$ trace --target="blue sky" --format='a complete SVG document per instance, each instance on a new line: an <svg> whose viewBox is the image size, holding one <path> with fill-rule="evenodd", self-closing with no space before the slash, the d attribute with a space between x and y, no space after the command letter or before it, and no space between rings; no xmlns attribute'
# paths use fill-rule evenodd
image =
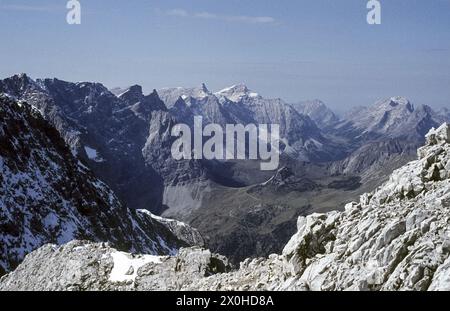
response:
<svg viewBox="0 0 450 311"><path fill-rule="evenodd" d="M367 0L278 0L203 0L179 1L171 0L155 1L82 0L82 25L75 26L66 24L66 0L0 0L0 78L24 71L34 77L55 77L71 81L99 81L110 87L141 84L147 92L154 88L173 86L195 86L205 82L211 90L218 90L230 85L243 82L266 97L280 97L288 101L319 98L338 111L356 105L369 105L378 99L398 95L406 96L416 103L450 107L450 0L382 0L382 25L373 26L366 24Z"/></svg>

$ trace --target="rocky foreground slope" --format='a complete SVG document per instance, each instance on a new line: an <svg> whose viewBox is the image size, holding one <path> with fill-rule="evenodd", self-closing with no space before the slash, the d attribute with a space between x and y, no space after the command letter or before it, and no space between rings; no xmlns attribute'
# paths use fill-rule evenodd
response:
<svg viewBox="0 0 450 311"><path fill-rule="evenodd" d="M0 280L0 290L38 290L42 289L59 290L99 289L148 290L234 290L450 290L450 126L445 124L438 129L430 131L426 138L426 145L418 150L419 159L395 171L387 182L375 191L361 196L360 202L349 203L344 212L334 212L326 214L316 214L298 218L298 231L285 247L282 254L242 262L239 269L228 273L230 268L225 258L200 248L183 248L176 257L165 256L159 257L145 255L135 256L119 252L105 244L77 241L61 246L47 245L30 254L16 270Z"/></svg>

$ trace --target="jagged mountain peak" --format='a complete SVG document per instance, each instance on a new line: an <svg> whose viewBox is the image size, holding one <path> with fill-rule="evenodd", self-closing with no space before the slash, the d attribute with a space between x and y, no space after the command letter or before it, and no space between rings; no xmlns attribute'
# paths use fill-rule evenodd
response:
<svg viewBox="0 0 450 311"><path fill-rule="evenodd" d="M128 89L129 88L118 87L114 87L108 90L114 95L118 96L123 93L127 91Z"/></svg>
<svg viewBox="0 0 450 311"><path fill-rule="evenodd" d="M320 111L321 112L328 111L333 113L334 114L328 106L322 101L318 99L314 99L312 100L308 100L302 101L298 103L292 104L296 109L301 110L298 112L308 115L312 114L312 113Z"/></svg>
<svg viewBox="0 0 450 311"><path fill-rule="evenodd" d="M35 79L34 84L35 88L32 90L44 93L48 93L48 95L52 95L52 97L62 95L63 92L68 94L71 96L80 96L92 98L100 96L115 97L106 86L101 83L97 82L86 81L72 82L67 81L56 78L45 78L43 79ZM34 105L32 97L31 101Z"/></svg>
<svg viewBox="0 0 450 311"><path fill-rule="evenodd" d="M211 95L212 95L205 83L201 83L200 86L195 87L191 88L185 88L183 94L184 95L183 98L190 97L197 99L202 99Z"/></svg>
<svg viewBox="0 0 450 311"><path fill-rule="evenodd" d="M151 93L150 92L149 96L158 96L159 98L159 95L156 89L153 89Z"/></svg>
<svg viewBox="0 0 450 311"><path fill-rule="evenodd" d="M382 100L376 103L374 106L375 109L382 109L386 111L393 110L405 110L411 113L415 111L414 107L410 101L405 97L400 96L396 96L388 99Z"/></svg>
<svg viewBox="0 0 450 311"><path fill-rule="evenodd" d="M435 114L430 106L422 105L414 106L406 97L397 96L378 101L373 106L358 109L347 115L341 127L347 129L351 127L365 135L382 135L393 138L398 137L413 137L421 139L431 127L436 126L441 122L433 117Z"/></svg>
<svg viewBox="0 0 450 311"><path fill-rule="evenodd" d="M139 117L148 121L151 117L152 112L157 110L166 111L167 109L164 103L160 98L157 91L153 90L151 94L144 96L142 88L140 85L135 85L130 87L124 92L118 96L119 99L126 103L127 106L131 106L131 110Z"/></svg>
<svg viewBox="0 0 450 311"><path fill-rule="evenodd" d="M109 92L108 88L103 85L104 84L97 82L82 81L74 83L75 85L76 86L81 89L87 89L90 91L94 91L102 93Z"/></svg>
<svg viewBox="0 0 450 311"><path fill-rule="evenodd" d="M143 94L143 91L142 86L135 84L137 85L133 85L128 88L128 91L131 92L142 94Z"/></svg>
<svg viewBox="0 0 450 311"><path fill-rule="evenodd" d="M242 83L239 83L223 89L217 92L217 94L221 94L229 92L242 92L244 93L249 92L249 89L246 84Z"/></svg>
<svg viewBox="0 0 450 311"><path fill-rule="evenodd" d="M167 111L167 108L165 104L160 97L156 89L152 89L154 90L149 94L145 96L145 99L146 101L152 109L152 110L156 110Z"/></svg>
<svg viewBox="0 0 450 311"><path fill-rule="evenodd" d="M205 83L202 83L200 87L201 90L206 94L210 94L210 92Z"/></svg>
<svg viewBox="0 0 450 311"><path fill-rule="evenodd" d="M189 107L184 99L181 96L179 97L178 98L174 104L172 108L176 109L180 109L184 110L189 108L187 107Z"/></svg>
<svg viewBox="0 0 450 311"><path fill-rule="evenodd" d="M20 74L16 74L12 76L11 75L11 79L14 79L28 81L33 80L25 73L18 73Z"/></svg>
<svg viewBox="0 0 450 311"><path fill-rule="evenodd" d="M117 95L117 97L128 102L133 102L131 101L137 102L143 100L143 98L156 100L160 101L161 100L158 93L156 89L153 89L152 92L147 95L144 95L142 86L137 84L129 87Z"/></svg>
<svg viewBox="0 0 450 311"><path fill-rule="evenodd" d="M144 96L142 88L140 85L133 85L128 88L123 92L117 96L119 98L133 104L137 102L141 101Z"/></svg>
<svg viewBox="0 0 450 311"><path fill-rule="evenodd" d="M20 98L23 93L33 91L42 87L35 81L26 74L21 72L21 74L17 74L0 81L0 91L14 97Z"/></svg>
<svg viewBox="0 0 450 311"><path fill-rule="evenodd" d="M334 157L333 151L340 157L342 153L336 146L327 141L313 120L309 116L298 113L294 108L279 98L267 99L250 90L245 84L237 84L219 92L205 96L199 96L198 89L173 88L158 90L170 110L188 123L192 123L192 115L200 115L204 118L204 122L224 124L234 124L238 123L245 124L280 124L280 134L283 139L283 150L290 150L292 155L307 160L328 160Z"/></svg>
<svg viewBox="0 0 450 311"><path fill-rule="evenodd" d="M160 97L164 102L169 109L172 108L177 101L180 97L184 100L188 100L190 99L197 100L201 100L210 97L214 95L210 92L205 83L202 83L199 87L195 87L186 88L184 87L164 88L157 90Z"/></svg>
<svg viewBox="0 0 450 311"><path fill-rule="evenodd" d="M234 102L238 102L247 97L248 98L257 98L261 96L257 93L252 91L243 83L240 83L227 88L223 89L218 92L215 93L215 95L220 97L224 97Z"/></svg>
<svg viewBox="0 0 450 311"><path fill-rule="evenodd" d="M9 80L14 81L17 83L18 82L27 83L31 83L35 81L25 73L18 73L20 74L15 74L9 77L5 78L5 80Z"/></svg>
<svg viewBox="0 0 450 311"><path fill-rule="evenodd" d="M320 128L326 128L332 126L338 122L339 118L325 103L318 99L309 100L297 103L291 104L299 113L309 116Z"/></svg>

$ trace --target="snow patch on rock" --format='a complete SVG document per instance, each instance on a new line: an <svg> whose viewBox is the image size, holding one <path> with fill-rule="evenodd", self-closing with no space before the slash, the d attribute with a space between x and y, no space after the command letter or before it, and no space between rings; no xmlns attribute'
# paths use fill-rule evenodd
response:
<svg viewBox="0 0 450 311"><path fill-rule="evenodd" d="M161 257L152 255L141 255L134 257L129 254L124 252L120 252L116 251L116 252L111 253L114 263L114 265L109 277L109 281L114 282L119 282L134 281L137 275L138 269L148 263L154 263L156 264L161 263Z"/></svg>
<svg viewBox="0 0 450 311"><path fill-rule="evenodd" d="M89 159L94 161L97 162L103 162L106 161L102 158L97 150L88 146L84 146L84 149Z"/></svg>

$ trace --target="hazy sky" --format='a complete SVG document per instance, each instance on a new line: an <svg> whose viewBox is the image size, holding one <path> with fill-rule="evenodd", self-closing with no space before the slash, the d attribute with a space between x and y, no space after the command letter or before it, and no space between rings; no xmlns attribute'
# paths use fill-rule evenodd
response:
<svg viewBox="0 0 450 311"><path fill-rule="evenodd" d="M110 87L141 84L147 92L154 88L173 86L195 86L205 82L212 91L243 82L266 97L280 97L288 101L318 98L340 111L348 106L372 104L377 99L398 95L406 96L415 103L450 107L450 0L382 0L382 24L378 26L367 25L367 0L213 0L154 0L115 1L111 0L82 0L82 24L77 26L66 24L66 0L0 0L0 78L24 71L33 77L55 77L71 81L99 81Z"/></svg>

